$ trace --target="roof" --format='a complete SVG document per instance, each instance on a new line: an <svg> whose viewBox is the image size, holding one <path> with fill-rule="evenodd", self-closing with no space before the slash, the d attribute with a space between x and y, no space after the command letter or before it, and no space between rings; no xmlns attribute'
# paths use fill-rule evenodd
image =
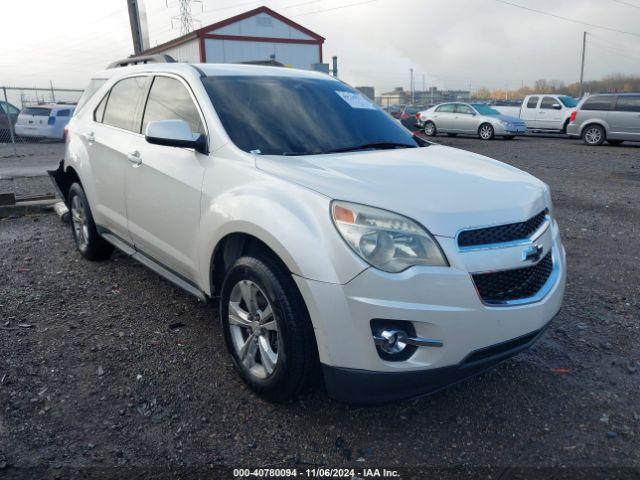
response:
<svg viewBox="0 0 640 480"><path fill-rule="evenodd" d="M277 19L312 38L312 42L320 44L324 42L325 38L284 16L265 6L262 6L201 28L187 34L141 52L139 55L147 55L162 52L168 48L173 47L197 38L201 38L208 34L212 31L262 13L265 13ZM268 41L265 39L256 37L256 41Z"/></svg>

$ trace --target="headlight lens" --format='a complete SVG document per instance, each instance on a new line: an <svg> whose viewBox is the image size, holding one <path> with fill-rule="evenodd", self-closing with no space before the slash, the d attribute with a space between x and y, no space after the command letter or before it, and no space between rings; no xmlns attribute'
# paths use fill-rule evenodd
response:
<svg viewBox="0 0 640 480"><path fill-rule="evenodd" d="M381 270L394 273L402 271L414 265L443 266L449 265L437 242L428 231L417 223L403 216L384 210L357 204L335 201L331 203L331 212L333 221L339 233L349 246L362 258L368 263Z"/></svg>

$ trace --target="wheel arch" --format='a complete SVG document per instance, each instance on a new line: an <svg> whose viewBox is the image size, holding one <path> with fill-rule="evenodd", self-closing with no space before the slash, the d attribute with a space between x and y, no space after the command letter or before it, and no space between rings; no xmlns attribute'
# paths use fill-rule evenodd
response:
<svg viewBox="0 0 640 480"><path fill-rule="evenodd" d="M609 130L608 125L604 120L598 119L591 119L583 123L580 129L580 137L582 137L584 133L584 132L589 126L596 125L601 126L604 130L605 132L605 136L608 136Z"/></svg>

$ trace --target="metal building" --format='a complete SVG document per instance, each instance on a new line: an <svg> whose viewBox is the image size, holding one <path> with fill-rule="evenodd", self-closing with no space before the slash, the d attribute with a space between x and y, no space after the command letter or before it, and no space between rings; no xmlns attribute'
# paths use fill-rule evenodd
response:
<svg viewBox="0 0 640 480"><path fill-rule="evenodd" d="M188 34L144 51L140 55L159 54L168 54L178 61L196 63L200 62L215 63L264 62L274 61L294 68L313 69L315 64L322 62L322 48L324 38L265 6L262 6L219 22L203 27Z"/></svg>

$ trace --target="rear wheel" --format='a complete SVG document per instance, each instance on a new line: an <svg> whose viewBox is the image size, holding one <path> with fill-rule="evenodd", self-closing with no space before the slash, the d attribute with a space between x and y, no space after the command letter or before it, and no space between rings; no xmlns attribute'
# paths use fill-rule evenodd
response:
<svg viewBox="0 0 640 480"><path fill-rule="evenodd" d="M488 123L483 123L485 124L480 125L478 132L479 135L482 140L490 140L494 138L495 134L495 133L494 129L492 125Z"/></svg>
<svg viewBox="0 0 640 480"><path fill-rule="evenodd" d="M313 328L303 300L289 272L278 262L266 256L260 258L246 256L238 259L226 274L221 293L220 315L225 341L235 366L244 382L254 391L268 400L276 402L289 399L315 384L319 377L319 363Z"/></svg>
<svg viewBox="0 0 640 480"><path fill-rule="evenodd" d="M69 188L68 199L68 204L70 212L70 223L74 240L78 250L86 259L94 261L107 260L115 248L100 236L96 228L86 195L80 184L75 183Z"/></svg>
<svg viewBox="0 0 640 480"><path fill-rule="evenodd" d="M437 130L435 125L432 121L427 121L424 127L424 131L425 135L430 136L434 136L437 134Z"/></svg>
<svg viewBox="0 0 640 480"><path fill-rule="evenodd" d="M601 125L593 124L586 127L583 132L583 141L587 144L593 146L597 146L601 145L606 139L606 134L604 129Z"/></svg>

